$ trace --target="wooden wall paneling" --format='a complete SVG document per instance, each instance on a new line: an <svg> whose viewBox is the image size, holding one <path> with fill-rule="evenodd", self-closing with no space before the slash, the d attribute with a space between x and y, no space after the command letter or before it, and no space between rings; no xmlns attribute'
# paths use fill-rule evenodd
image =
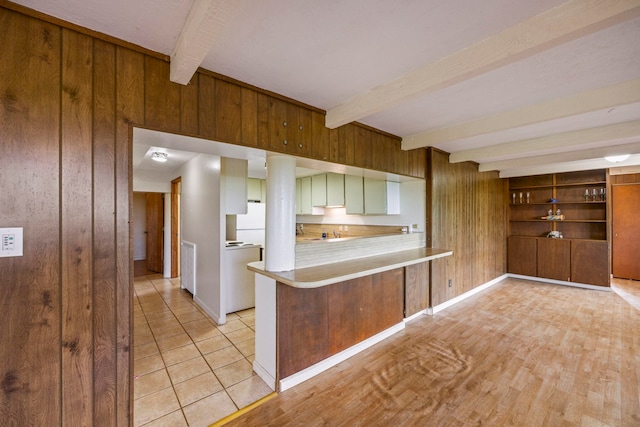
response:
<svg viewBox="0 0 640 427"><path fill-rule="evenodd" d="M479 173L476 164L469 162L451 165L448 161L448 154L430 148L430 163L427 167L431 180L427 183L431 193L431 247L453 249L454 255L432 265L432 304L435 306L476 287L503 274L506 270L506 236L504 230L506 215L504 208L506 200L502 181L495 172Z"/></svg>
<svg viewBox="0 0 640 427"><path fill-rule="evenodd" d="M117 283L116 287L117 349L117 370L118 374L116 394L116 425L129 425L132 420L132 365L131 348L133 336L132 302L133 294L132 238L131 223L132 187L130 162L132 147L132 124L141 123L144 118L144 55L122 48L117 48L116 55L117 66L116 105L115 178L115 199L116 203L115 220L116 252L117 256L116 265Z"/></svg>
<svg viewBox="0 0 640 427"><path fill-rule="evenodd" d="M640 183L640 173L637 173L633 174L610 175L610 180L612 185L621 184L625 184Z"/></svg>
<svg viewBox="0 0 640 427"><path fill-rule="evenodd" d="M347 129L348 125L346 125L330 130L330 143L329 160L336 163L346 163L347 135Z"/></svg>
<svg viewBox="0 0 640 427"><path fill-rule="evenodd" d="M115 420L117 371L116 370L116 244L114 234L115 222L113 214L116 210L115 201L114 173L115 169L115 85L116 81L115 58L115 46L95 39L94 45L93 90L93 192L102 196L93 198L93 280L94 310L93 324L94 372L94 425L104 423L108 420Z"/></svg>
<svg viewBox="0 0 640 427"><path fill-rule="evenodd" d="M168 62L155 58L149 56L145 56L145 61L144 76L145 80L144 93L144 124L149 127L175 133L180 132L180 105L181 85L174 83L169 80L169 66Z"/></svg>
<svg viewBox="0 0 640 427"><path fill-rule="evenodd" d="M404 316L409 317L430 306L429 295L429 261L417 264L411 265L405 267L404 278Z"/></svg>
<svg viewBox="0 0 640 427"><path fill-rule="evenodd" d="M311 157L321 160L329 161L330 156L330 133L331 133L330 129L325 126L325 115L316 111L312 111L311 114L312 140L311 142L312 146Z"/></svg>
<svg viewBox="0 0 640 427"><path fill-rule="evenodd" d="M286 309L277 308L277 334L278 338L277 363L277 374L279 379L285 378L327 357L329 339L327 326L329 321L328 312L327 291L328 287L305 289L295 288L277 282L277 305Z"/></svg>
<svg viewBox="0 0 640 427"><path fill-rule="evenodd" d="M372 170L373 166L372 132L368 129L358 126L354 126L355 130L355 144L354 142L356 156L354 165L360 167Z"/></svg>
<svg viewBox="0 0 640 427"><path fill-rule="evenodd" d="M199 135L205 138L216 139L216 119L215 98L215 92L216 80L212 77L201 73L198 78L198 87L199 91L198 98L199 114L198 112L199 128Z"/></svg>
<svg viewBox="0 0 640 427"><path fill-rule="evenodd" d="M242 142L242 89L238 86L222 80L217 80L215 86L214 97L216 116L215 115L216 131L216 139L223 142L238 143Z"/></svg>
<svg viewBox="0 0 640 427"><path fill-rule="evenodd" d="M180 132L189 135L197 135L199 130L199 73L195 73L187 85L180 85Z"/></svg>
<svg viewBox="0 0 640 427"><path fill-rule="evenodd" d="M344 164L351 165L356 165L356 158L361 153L357 152L356 146L355 139L356 126L352 124L348 124L343 126L344 130L342 141L343 146L341 149L344 154Z"/></svg>
<svg viewBox="0 0 640 427"><path fill-rule="evenodd" d="M92 87L93 47L91 38L63 28L62 36L61 157L61 217L62 321L62 424L67 425L90 425L93 421L93 338L92 334L93 318L92 248Z"/></svg>
<svg viewBox="0 0 640 427"><path fill-rule="evenodd" d="M410 150L410 168L409 173L411 176L423 178L425 177L426 163L426 151L422 148Z"/></svg>
<svg viewBox="0 0 640 427"><path fill-rule="evenodd" d="M256 147L258 144L258 113L257 92L244 87L241 89L242 115L242 136L241 140L243 145L251 147Z"/></svg>
<svg viewBox="0 0 640 427"><path fill-rule="evenodd" d="M614 277L636 280L640 280L640 222L638 218L638 213L640 209L640 185L635 183L613 185L610 197L612 204L612 239L611 237L613 259L612 264Z"/></svg>
<svg viewBox="0 0 640 427"><path fill-rule="evenodd" d="M45 425L60 421L61 405L60 304L60 258L59 207L60 188L59 137L60 95L60 31L57 27L2 8L0 12L0 39L3 45L0 55L0 138L2 149L0 164L3 191L17 197L3 197L0 206L0 223L6 226L23 227L23 256L0 258L0 309L3 315L0 330L0 380L2 387L0 418L6 425L27 426Z"/></svg>
<svg viewBox="0 0 640 427"><path fill-rule="evenodd" d="M571 241L567 239L539 238L537 245L537 260L538 264L537 273L539 277L566 281L570 281L571 271L570 263L571 259L570 252L570 247Z"/></svg>
<svg viewBox="0 0 640 427"><path fill-rule="evenodd" d="M601 286L610 286L610 281L609 269L608 245L606 241L584 240L571 240L571 245L570 249L571 255L571 281Z"/></svg>
<svg viewBox="0 0 640 427"><path fill-rule="evenodd" d="M383 171L391 172L393 168L392 166L393 158L393 152L391 148L387 143L386 136L376 132L372 132L371 143L372 152L371 165L373 169Z"/></svg>

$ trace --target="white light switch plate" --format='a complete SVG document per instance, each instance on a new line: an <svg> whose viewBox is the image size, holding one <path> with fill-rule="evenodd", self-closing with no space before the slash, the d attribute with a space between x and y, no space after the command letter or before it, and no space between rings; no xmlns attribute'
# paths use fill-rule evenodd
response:
<svg viewBox="0 0 640 427"><path fill-rule="evenodd" d="M23 227L15 227L13 228L0 228L0 257L12 257L23 256Z"/></svg>

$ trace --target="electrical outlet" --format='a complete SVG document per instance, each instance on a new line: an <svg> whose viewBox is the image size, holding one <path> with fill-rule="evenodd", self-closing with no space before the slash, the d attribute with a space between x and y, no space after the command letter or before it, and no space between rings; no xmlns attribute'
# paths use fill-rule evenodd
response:
<svg viewBox="0 0 640 427"><path fill-rule="evenodd" d="M452 287L452 279L449 279L448 282L448 287Z"/></svg>
<svg viewBox="0 0 640 427"><path fill-rule="evenodd" d="M418 224L412 224L411 227L412 225L412 229L417 230L418 228Z"/></svg>
<svg viewBox="0 0 640 427"><path fill-rule="evenodd" d="M344 225L344 231L347 232L348 232L348 225Z"/></svg>
<svg viewBox="0 0 640 427"><path fill-rule="evenodd" d="M341 225L339 225L338 229L341 233L343 230L343 226Z"/></svg>

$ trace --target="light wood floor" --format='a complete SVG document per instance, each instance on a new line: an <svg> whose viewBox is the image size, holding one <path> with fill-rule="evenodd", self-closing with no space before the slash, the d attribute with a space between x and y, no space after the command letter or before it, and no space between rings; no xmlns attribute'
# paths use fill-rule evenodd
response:
<svg viewBox="0 0 640 427"><path fill-rule="evenodd" d="M232 426L408 426L640 426L640 282L616 281L616 292L602 292L512 279L508 279L483 292L434 316L423 316L409 323L404 331L312 379L281 394L227 425Z"/></svg>

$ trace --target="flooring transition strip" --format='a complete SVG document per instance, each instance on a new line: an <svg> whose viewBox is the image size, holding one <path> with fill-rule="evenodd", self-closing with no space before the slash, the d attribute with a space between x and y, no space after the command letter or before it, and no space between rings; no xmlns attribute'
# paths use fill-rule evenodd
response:
<svg viewBox="0 0 640 427"><path fill-rule="evenodd" d="M220 427L237 418L245 414L255 408L266 402L276 396L277 396L277 392L272 392L272 393L249 405L248 405L212 424L208 427Z"/></svg>

